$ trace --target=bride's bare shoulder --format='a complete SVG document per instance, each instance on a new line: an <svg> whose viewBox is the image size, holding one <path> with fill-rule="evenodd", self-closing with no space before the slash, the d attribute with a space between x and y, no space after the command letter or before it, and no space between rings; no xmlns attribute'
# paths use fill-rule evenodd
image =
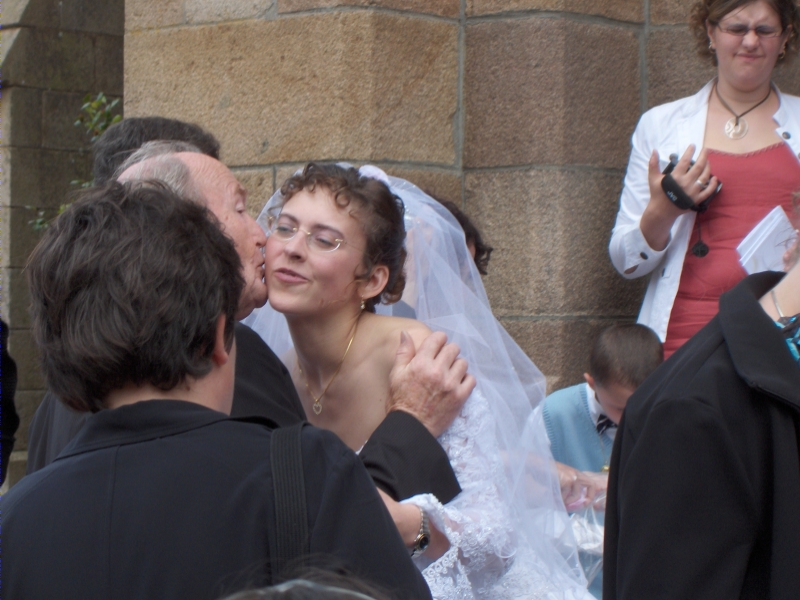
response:
<svg viewBox="0 0 800 600"><path fill-rule="evenodd" d="M370 327L375 329L386 343L394 347L399 344L401 331L406 331L411 337L416 347L432 332L424 323L413 319L378 315L372 315L372 322Z"/></svg>

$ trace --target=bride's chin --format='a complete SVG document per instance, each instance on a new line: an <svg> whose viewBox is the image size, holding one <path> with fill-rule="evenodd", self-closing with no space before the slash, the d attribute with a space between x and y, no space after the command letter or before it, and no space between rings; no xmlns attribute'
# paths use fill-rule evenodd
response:
<svg viewBox="0 0 800 600"><path fill-rule="evenodd" d="M274 300L270 296L270 305L275 311L283 314L289 319L296 318L313 317L319 313L319 307L315 306L311 306L307 298L301 297L295 297L279 295Z"/></svg>
<svg viewBox="0 0 800 600"><path fill-rule="evenodd" d="M300 307L301 303L296 300L298 299L287 298L284 294L276 293L271 293L269 299L270 306L276 311L285 314L294 314Z"/></svg>
<svg viewBox="0 0 800 600"><path fill-rule="evenodd" d="M313 294L305 294L279 289L271 289L269 299L269 304L275 311L283 314L288 318L301 318L305 317L316 318L337 313L342 311L349 312L352 307L357 305L355 300L349 297L342 297L333 292L327 295Z"/></svg>

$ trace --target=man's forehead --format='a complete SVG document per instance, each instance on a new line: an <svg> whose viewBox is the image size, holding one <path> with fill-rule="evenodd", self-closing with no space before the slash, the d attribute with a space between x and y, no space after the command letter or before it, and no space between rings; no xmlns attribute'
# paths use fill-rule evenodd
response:
<svg viewBox="0 0 800 600"><path fill-rule="evenodd" d="M177 159L184 163L191 173L193 178L198 179L206 179L214 176L218 176L227 171L227 167L215 159L204 154L192 152L178 152L173 154Z"/></svg>
<svg viewBox="0 0 800 600"><path fill-rule="evenodd" d="M116 178L118 182L123 183L135 180L142 179L147 170L155 161L156 156L152 158L149 158L129 166Z"/></svg>
<svg viewBox="0 0 800 600"><path fill-rule="evenodd" d="M162 165L167 162L176 162L182 165L186 170L186 177L194 195L205 203L214 211L214 207L233 206L241 199L246 201L246 191L235 176L223 163L207 155L195 152L169 152L147 158L129 167L117 178L121 182L149 178L153 177L157 178L161 175Z"/></svg>
<svg viewBox="0 0 800 600"><path fill-rule="evenodd" d="M197 169L201 163L192 162L191 155L200 156L206 156L201 154L188 152L165 152L148 157L127 167L117 178L118 181L123 183L127 181L148 178L159 172L159 166L169 161L178 161L186 167L193 179L194 173L193 164Z"/></svg>
<svg viewBox="0 0 800 600"><path fill-rule="evenodd" d="M227 188L235 188L230 191L235 191L240 188L243 190L242 186L230 170L221 162L213 158L203 154L187 152L181 152L174 155L186 165L195 184L201 187L216 186Z"/></svg>

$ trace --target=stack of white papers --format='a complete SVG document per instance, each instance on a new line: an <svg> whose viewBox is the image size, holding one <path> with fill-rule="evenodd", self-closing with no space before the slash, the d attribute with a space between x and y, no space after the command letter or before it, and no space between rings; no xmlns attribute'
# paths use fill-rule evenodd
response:
<svg viewBox="0 0 800 600"><path fill-rule="evenodd" d="M742 267L750 274L765 271L784 271L784 266L783 258L786 251L794 245L798 233L788 218L781 206L777 206L763 219L754 228L742 241L737 247Z"/></svg>

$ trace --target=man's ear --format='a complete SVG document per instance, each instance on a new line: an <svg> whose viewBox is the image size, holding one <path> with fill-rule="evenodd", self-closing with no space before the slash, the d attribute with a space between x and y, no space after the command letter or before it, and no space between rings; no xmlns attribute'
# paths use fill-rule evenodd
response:
<svg viewBox="0 0 800 600"><path fill-rule="evenodd" d="M384 289L388 281L389 273L389 268L384 265L377 265L372 270L368 278L361 289L361 296L363 300L372 298L380 294Z"/></svg>
<svg viewBox="0 0 800 600"><path fill-rule="evenodd" d="M596 384L594 378L588 373L584 373L583 375L585 380L589 386L593 391L596 391Z"/></svg>
<svg viewBox="0 0 800 600"><path fill-rule="evenodd" d="M227 345L225 338L225 328L227 320L225 315L221 314L218 318L216 324L216 330L214 348L211 358L215 365L219 367L225 365L231 357L232 343Z"/></svg>

